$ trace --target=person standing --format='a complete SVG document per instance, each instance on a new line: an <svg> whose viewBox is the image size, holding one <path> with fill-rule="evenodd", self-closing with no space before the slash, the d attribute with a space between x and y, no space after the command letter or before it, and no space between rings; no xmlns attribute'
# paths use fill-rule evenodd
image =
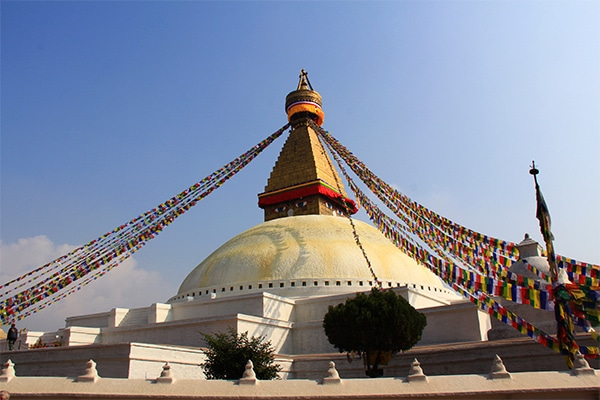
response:
<svg viewBox="0 0 600 400"><path fill-rule="evenodd" d="M7 335L8 348L11 352L14 348L14 345L18 337L18 331L14 323L12 323Z"/></svg>

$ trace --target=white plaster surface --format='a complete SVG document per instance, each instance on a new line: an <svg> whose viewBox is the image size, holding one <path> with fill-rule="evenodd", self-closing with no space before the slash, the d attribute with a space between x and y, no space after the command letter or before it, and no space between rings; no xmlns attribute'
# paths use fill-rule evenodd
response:
<svg viewBox="0 0 600 400"><path fill-rule="evenodd" d="M368 281L375 281L355 240L347 218L319 215L308 215L271 220L253 227L231 239L211 254L186 277L173 301L182 301L191 295L216 290L217 295L229 296L238 292L241 285L244 290L258 290L261 283L263 290L273 289L283 296L292 296L299 290L305 297L314 286L314 281L322 280L318 286L324 286L327 279L329 293L356 292L360 283L368 287ZM358 234L375 273L379 280L422 285L444 291L444 286L437 276L402 252L374 227L356 219L355 224ZM457 297L446 290L444 297ZM247 289L250 283L253 289Z"/></svg>
<svg viewBox="0 0 600 400"><path fill-rule="evenodd" d="M140 343L200 347L205 345L201 333L222 332L231 327L240 332L247 332L252 336L263 336L272 343L277 354L307 354L332 352L334 348L327 340L322 327L322 320L330 305L342 303L348 298L354 297L356 293L344 293L288 298L266 292L253 292L235 296L204 298L186 302L167 304L156 303L150 306L133 309L119 308L103 313L67 319L67 327L56 332L44 333L28 332L24 339L29 342L41 335L46 338L60 337L63 346L74 346L90 344ZM486 339L484 326L489 323L489 316L477 311L476 307L463 299L452 301L436 300L428 288L399 287L394 289L399 295L412 300L427 317L428 324L420 341L421 345L449 342L463 342ZM157 310L162 310L163 322L155 323Z"/></svg>
<svg viewBox="0 0 600 400"><path fill-rule="evenodd" d="M510 379L491 379L486 375L431 376L422 381L409 381L405 378L353 379L341 379L341 383L333 385L311 380L287 380L259 381L254 385L241 385L236 381L217 381L178 379L176 372L172 372L175 381L170 384L156 384L156 378L161 375L159 370L153 379L126 379L100 378L95 382L77 382L69 378L38 377L34 378L17 377L2 386L2 390L8 391L13 399L41 399L78 398L95 399L118 398L136 399L141 398L248 399L337 399L341 398L364 399L402 399L409 398L432 399L482 399L597 399L600 388L598 373L578 376L567 372L512 373ZM327 371L323 370L323 377L327 376Z"/></svg>

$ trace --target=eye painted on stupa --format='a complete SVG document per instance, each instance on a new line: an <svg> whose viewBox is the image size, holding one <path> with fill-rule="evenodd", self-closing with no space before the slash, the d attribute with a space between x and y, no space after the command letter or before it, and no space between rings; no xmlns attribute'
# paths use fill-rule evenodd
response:
<svg viewBox="0 0 600 400"><path fill-rule="evenodd" d="M295 204L295 205L298 209L299 208L305 207L308 203L307 201L300 201Z"/></svg>
<svg viewBox="0 0 600 400"><path fill-rule="evenodd" d="M286 210L286 207L285 206L281 206L276 208L273 210L276 212L282 212Z"/></svg>
<svg viewBox="0 0 600 400"><path fill-rule="evenodd" d="M326 207L329 209L333 209L333 206L328 202L326 202Z"/></svg>

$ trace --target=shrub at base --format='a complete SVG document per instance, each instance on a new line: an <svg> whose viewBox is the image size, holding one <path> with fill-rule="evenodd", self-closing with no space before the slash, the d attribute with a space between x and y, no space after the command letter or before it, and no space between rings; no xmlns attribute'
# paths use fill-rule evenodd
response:
<svg viewBox="0 0 600 400"><path fill-rule="evenodd" d="M205 352L207 359L201 366L207 379L214 379L237 380L242 377L247 361L251 360L253 364L257 379L262 380L269 380L278 378L278 373L282 369L280 365L274 364L274 351L269 341L265 341L265 337L248 337L248 332L238 334L230 327L226 333L206 334L202 334L207 344L208 349Z"/></svg>
<svg viewBox="0 0 600 400"><path fill-rule="evenodd" d="M374 377L383 376L383 371L378 365L385 365L391 356L401 351L410 350L421 338L422 332L426 325L426 316L419 312L402 297L390 290L382 291L374 287L370 294L358 293L356 297L334 307L330 305L327 313L324 317L323 326L329 342L340 352L355 352L361 355L365 363L367 376Z"/></svg>

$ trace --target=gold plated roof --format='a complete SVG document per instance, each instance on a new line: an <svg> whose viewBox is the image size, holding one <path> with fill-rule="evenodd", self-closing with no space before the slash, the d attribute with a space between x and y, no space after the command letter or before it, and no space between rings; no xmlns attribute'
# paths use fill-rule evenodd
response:
<svg viewBox="0 0 600 400"><path fill-rule="evenodd" d="M273 168L265 188L265 192L275 191L281 189L312 181L320 180L324 182L335 189L341 188L342 194L345 194L343 183L325 151L314 130L307 126L300 126L293 130L288 137Z"/></svg>

